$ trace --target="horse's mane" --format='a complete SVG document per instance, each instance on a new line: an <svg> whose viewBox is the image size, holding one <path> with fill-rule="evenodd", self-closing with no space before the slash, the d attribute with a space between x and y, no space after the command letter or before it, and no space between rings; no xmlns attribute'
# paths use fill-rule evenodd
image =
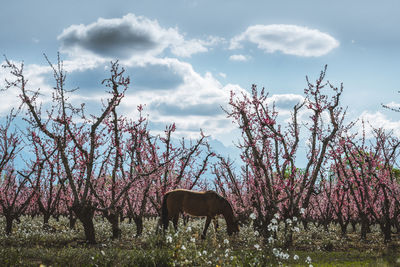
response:
<svg viewBox="0 0 400 267"><path fill-rule="evenodd" d="M233 217L234 215L234 211L232 206L230 202L223 196L214 191L210 190L208 190L213 192L216 193L217 197L221 200L223 201L223 203L227 205L232 213Z"/></svg>

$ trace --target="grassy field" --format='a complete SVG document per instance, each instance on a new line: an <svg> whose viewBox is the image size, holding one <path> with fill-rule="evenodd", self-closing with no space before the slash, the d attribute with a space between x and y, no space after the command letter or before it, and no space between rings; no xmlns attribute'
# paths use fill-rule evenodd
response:
<svg viewBox="0 0 400 267"><path fill-rule="evenodd" d="M135 225L126 221L121 223L122 235L121 240L110 240L111 229L109 224L100 218L96 219L96 237L99 244L93 245L85 245L83 229L78 222L74 230L69 229L68 222L65 218L58 222L50 220L51 229L43 230L41 218L22 217L21 223L14 225L12 236L6 236L4 232L4 219L0 218L0 266L7 266L127 266L280 266L400 266L400 238L396 235L392 244L384 245L379 233L375 228L368 236L367 242L360 242L358 233L350 233L346 239L340 237L339 230L332 227L328 233L321 229L315 227L306 232L300 228L299 232L294 232L294 246L290 250L282 249L282 233L278 230L277 238L266 243L251 226L242 227L238 236L228 237L225 230L224 222L220 218L220 228L216 233L211 225L206 240L201 240L199 234L202 230L204 220L192 219L187 226L180 225L178 233L170 229L165 236L155 234L156 220L146 220L144 232L141 237L135 237Z"/></svg>

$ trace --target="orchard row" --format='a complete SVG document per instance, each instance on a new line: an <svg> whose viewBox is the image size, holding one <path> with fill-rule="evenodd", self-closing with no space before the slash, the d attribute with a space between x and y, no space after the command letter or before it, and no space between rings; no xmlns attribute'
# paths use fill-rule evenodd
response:
<svg viewBox="0 0 400 267"><path fill-rule="evenodd" d="M177 188L204 190L213 188L230 201L239 220L244 224L254 217L253 225L266 240L271 234L270 227L277 218L288 226L285 236L288 247L293 243L293 230L299 222L306 228L310 222L327 227L332 223L339 224L345 236L349 225L361 225L361 239L366 239L371 224L379 224L385 243L391 240L393 230L400 231L400 193L398 164L399 140L382 129L375 129L367 123L346 122L346 110L339 104L343 86L336 87L325 80L326 66L314 83L308 80L303 100L294 106L289 118L279 116L280 110L271 102L268 94L254 86L251 91L238 95L232 92L225 112L241 132L241 138L237 145L241 152L242 164L236 163L214 151L207 142L207 138L201 131L199 140L175 142L175 124L166 126L164 134L152 136L142 106L138 107L135 121L121 114L118 109L130 82L117 62L111 63L110 76L101 83L108 89L109 98L103 102L101 114L97 116L87 114L84 105L76 106L69 98L71 91L65 89L66 76L61 59L54 65L49 62L53 70L55 83L51 104L41 105L41 95L38 89L30 88L22 66L7 60L3 67L9 70L12 78L6 81L5 90L17 90L20 97L21 109L11 110L0 126L0 214L6 218L6 233L11 235L13 222L23 215L42 215L46 226L50 217L69 216L72 227L77 219L83 224L87 242L95 243L94 215L102 215L112 226L112 236L117 239L121 234L119 222L126 217L136 223L138 236L142 233L144 217L160 215L162 197L167 191ZM17 128L16 118L24 118L26 129ZM299 166L299 158L307 159L305 166ZM23 165L15 163L27 154Z"/></svg>

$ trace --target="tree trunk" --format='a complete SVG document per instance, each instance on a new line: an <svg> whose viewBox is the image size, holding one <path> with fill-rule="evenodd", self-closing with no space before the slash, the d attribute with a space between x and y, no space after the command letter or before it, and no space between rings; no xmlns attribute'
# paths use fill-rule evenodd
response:
<svg viewBox="0 0 400 267"><path fill-rule="evenodd" d="M380 223L380 227L382 232L384 236L384 241L385 243L389 243L391 240L391 223L386 221L387 222L384 222Z"/></svg>
<svg viewBox="0 0 400 267"><path fill-rule="evenodd" d="M113 240L117 239L121 237L121 231L119 227L119 221L118 217L119 217L118 213L110 213L105 215L106 218L110 223L112 227L112 238Z"/></svg>
<svg viewBox="0 0 400 267"><path fill-rule="evenodd" d="M308 231L309 229L308 225L308 221L305 219L303 220L302 221L303 227L305 231Z"/></svg>
<svg viewBox="0 0 400 267"><path fill-rule="evenodd" d="M11 235L12 233L12 226L14 218L12 215L5 215L6 219L6 224L5 229L6 235Z"/></svg>
<svg viewBox="0 0 400 267"><path fill-rule="evenodd" d="M285 242L284 246L285 248L289 248L292 247L293 243L293 234L292 230L287 228L285 224Z"/></svg>
<svg viewBox="0 0 400 267"><path fill-rule="evenodd" d="M347 229L348 221L347 223L345 222L341 219L340 218L339 222L341 230L341 234L343 238L344 237L347 235Z"/></svg>
<svg viewBox="0 0 400 267"><path fill-rule="evenodd" d="M85 234L86 241L90 244L96 244L95 235L95 231L94 227L93 218L89 216L84 216L83 218L79 218L81 221L83 225Z"/></svg>
<svg viewBox="0 0 400 267"><path fill-rule="evenodd" d="M76 215L79 220L81 221L84 228L86 242L90 244L96 244L95 235L95 230L93 221L94 213L94 207L92 207L89 203L83 204L80 203L73 206L72 209Z"/></svg>
<svg viewBox="0 0 400 267"><path fill-rule="evenodd" d="M326 233L329 233L329 222L325 221L323 223L323 227Z"/></svg>
<svg viewBox="0 0 400 267"><path fill-rule="evenodd" d="M393 218L392 222L395 228L396 228L396 232L399 233L400 233L400 224L398 220L394 219ZM394 216L394 218L398 218L398 216Z"/></svg>
<svg viewBox="0 0 400 267"><path fill-rule="evenodd" d="M137 217L134 218L135 224L136 224L137 232L136 236L140 236L142 234L143 230L143 221L142 217L137 216Z"/></svg>
<svg viewBox="0 0 400 267"><path fill-rule="evenodd" d="M74 215L72 211L73 210L69 210L69 225L70 229L74 229L75 227L76 222L77 218Z"/></svg>
<svg viewBox="0 0 400 267"><path fill-rule="evenodd" d="M353 234L355 231L356 233L356 222L355 221L351 221L352 229Z"/></svg>
<svg viewBox="0 0 400 267"><path fill-rule="evenodd" d="M367 239L367 235L369 228L369 224L368 219L364 216L362 217L361 218L361 239L365 241Z"/></svg>
<svg viewBox="0 0 400 267"><path fill-rule="evenodd" d="M272 232L268 231L268 226L271 222L272 218L266 217L262 218L260 215L256 220L253 221L253 227L255 231L256 229L263 238L264 238L264 242L268 243L268 238L273 234L275 238L275 236L276 232L270 233Z"/></svg>
<svg viewBox="0 0 400 267"><path fill-rule="evenodd" d="M50 213L43 213L43 227L46 228L48 226L50 217Z"/></svg>

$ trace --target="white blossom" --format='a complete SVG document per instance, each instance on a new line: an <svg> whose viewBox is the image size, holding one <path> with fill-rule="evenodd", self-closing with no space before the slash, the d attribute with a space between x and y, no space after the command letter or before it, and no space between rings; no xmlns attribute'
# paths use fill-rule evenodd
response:
<svg viewBox="0 0 400 267"><path fill-rule="evenodd" d="M166 238L166 242L168 243L172 243L172 237L168 235Z"/></svg>
<svg viewBox="0 0 400 267"><path fill-rule="evenodd" d="M249 219L255 220L256 219L256 215L253 213L251 213L249 217L251 218Z"/></svg>
<svg viewBox="0 0 400 267"><path fill-rule="evenodd" d="M274 243L275 240L271 235L268 239L268 243L270 244Z"/></svg>
<svg viewBox="0 0 400 267"><path fill-rule="evenodd" d="M278 225L274 224L270 223L272 224L269 224L267 228L269 230L267 231L272 231L276 232L278 229Z"/></svg>

